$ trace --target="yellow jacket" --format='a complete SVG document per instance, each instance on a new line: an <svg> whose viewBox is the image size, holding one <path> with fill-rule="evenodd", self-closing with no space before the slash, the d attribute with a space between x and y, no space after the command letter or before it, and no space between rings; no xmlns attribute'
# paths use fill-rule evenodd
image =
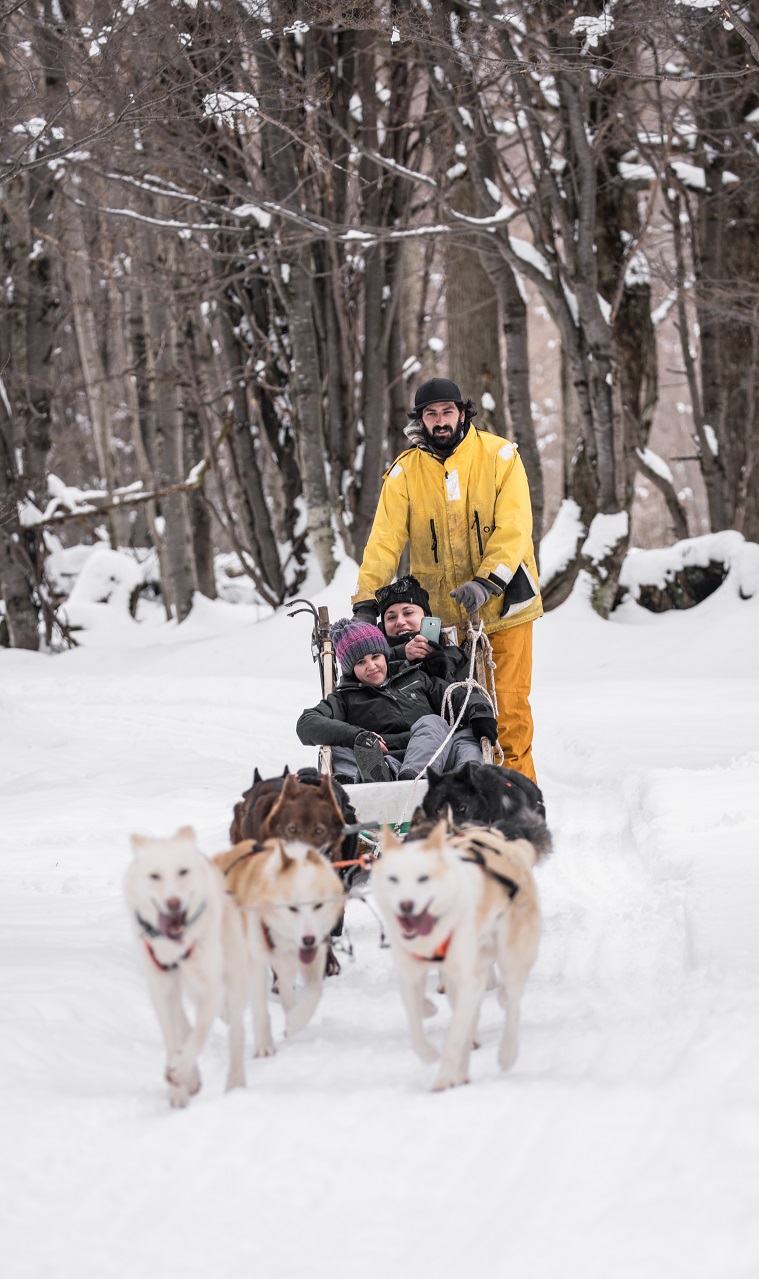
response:
<svg viewBox="0 0 759 1279"><path fill-rule="evenodd" d="M372 598L379 587L393 581L406 540L410 542L410 571L429 592L432 614L440 617L444 626L466 624L468 614L449 597L450 591L475 577L488 581L502 592L487 601L480 613L488 633L535 619L543 613L532 536L532 514L527 476L515 445L496 435L476 430L472 425L460 444L445 461L416 446L402 453L385 475L376 515L364 554L353 604Z"/></svg>

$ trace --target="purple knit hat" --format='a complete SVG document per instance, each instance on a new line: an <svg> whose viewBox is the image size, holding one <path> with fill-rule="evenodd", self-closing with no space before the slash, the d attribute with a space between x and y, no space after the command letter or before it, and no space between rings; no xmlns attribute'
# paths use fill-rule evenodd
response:
<svg viewBox="0 0 759 1279"><path fill-rule="evenodd" d="M389 660L391 653L387 640L377 626L354 617L338 619L330 628L330 634L341 670L346 674L351 674L356 663L371 653L382 653Z"/></svg>

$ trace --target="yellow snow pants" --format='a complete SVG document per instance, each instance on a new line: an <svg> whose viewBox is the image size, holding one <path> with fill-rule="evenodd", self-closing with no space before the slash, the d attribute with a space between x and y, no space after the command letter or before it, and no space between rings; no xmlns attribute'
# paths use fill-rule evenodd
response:
<svg viewBox="0 0 759 1279"><path fill-rule="evenodd" d="M532 672L532 621L497 631L489 636L495 665L495 686L498 705L498 738L504 755L503 766L515 769L533 781L537 781L532 757L533 719L529 700Z"/></svg>

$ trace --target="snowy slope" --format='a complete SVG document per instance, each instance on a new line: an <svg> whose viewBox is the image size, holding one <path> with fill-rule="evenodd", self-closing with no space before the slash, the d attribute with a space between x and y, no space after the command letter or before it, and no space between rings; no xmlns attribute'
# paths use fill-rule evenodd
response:
<svg viewBox="0 0 759 1279"><path fill-rule="evenodd" d="M278 1055L248 1064L248 1090L223 1096L225 1038L219 1025L202 1059L203 1090L186 1112L170 1112L164 1096L161 1043L133 947L120 889L131 831L164 834L190 821L208 853L225 847L232 806L257 765L265 774L312 761L291 727L301 708L319 699L306 617L257 620L253 609L203 601L180 628L148 618L139 626L119 606L72 602L73 619L87 625L79 649L56 657L0 651L0 719L2 1020L0 1114L4 1273L15 1279L112 1279L331 1275L553 1279L754 1279L759 1273L759 853L759 597L741 601L733 574L713 597L689 613L652 617L630 602L607 624L592 615L581 584L567 604L537 624L534 693L537 762L556 850L539 874L545 920L541 954L525 994L521 1056L508 1076L494 1062L500 1013L489 996L471 1086L435 1097L427 1092L434 1073L412 1055L390 962L366 905L350 902L347 918L356 956L328 986L311 1028L282 1043L280 1009L272 1007ZM344 612L356 572L349 563L318 601Z"/></svg>

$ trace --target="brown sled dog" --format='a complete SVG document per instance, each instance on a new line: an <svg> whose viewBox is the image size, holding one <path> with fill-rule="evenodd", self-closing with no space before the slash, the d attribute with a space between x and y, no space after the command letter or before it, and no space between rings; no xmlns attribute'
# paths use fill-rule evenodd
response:
<svg viewBox="0 0 759 1279"><path fill-rule="evenodd" d="M270 838L279 838L288 843L302 843L326 853L333 860L340 860L345 819L337 800L329 777L316 774L303 781L298 774L285 773L281 778L262 779L256 768L252 785L235 806L230 831L230 841L235 844L247 839L262 842Z"/></svg>

